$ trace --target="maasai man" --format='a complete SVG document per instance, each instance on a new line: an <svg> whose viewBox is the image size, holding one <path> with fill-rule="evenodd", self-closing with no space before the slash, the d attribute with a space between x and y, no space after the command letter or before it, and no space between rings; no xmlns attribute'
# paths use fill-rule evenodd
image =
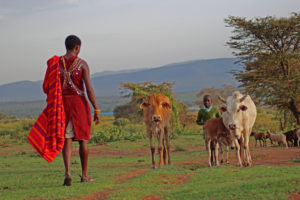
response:
<svg viewBox="0 0 300 200"><path fill-rule="evenodd" d="M65 39L66 52L65 56L61 56L59 61L61 82L62 87L63 103L66 116L65 123L66 121L65 142L63 152L63 156L65 168L65 179L63 185L70 186L72 183L71 171L70 171L72 147L72 141L79 141L79 152L82 170L81 182L91 182L95 180L88 176L87 170L88 164L88 148L87 143L90 138L91 126L91 113L88 101L85 96L84 87L85 86L87 93L87 95L94 109L94 120L97 125L100 121L100 111L97 105L96 98L90 80L90 73L88 64L82 59L78 57L81 47L81 41L76 35L70 35Z"/></svg>
<svg viewBox="0 0 300 200"><path fill-rule="evenodd" d="M212 105L212 99L210 95L205 95L203 98L203 102L204 106L203 108L199 110L196 122L198 125L202 125L208 120L212 118L221 118L222 116L219 110ZM211 149L213 152L214 150L214 145L212 142ZM203 128L203 137L205 141L205 131ZM211 161L213 162L213 157L211 157ZM207 143L206 145L206 150L207 148ZM212 155L214 155L213 153Z"/></svg>

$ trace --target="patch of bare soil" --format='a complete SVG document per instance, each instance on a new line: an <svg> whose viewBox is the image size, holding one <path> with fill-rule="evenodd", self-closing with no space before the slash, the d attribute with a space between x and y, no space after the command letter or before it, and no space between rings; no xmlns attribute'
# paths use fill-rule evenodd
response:
<svg viewBox="0 0 300 200"><path fill-rule="evenodd" d="M188 180L189 182L190 175L186 174L183 174L175 176L175 177L164 174L161 174L160 176L160 180L162 184L173 185L183 184L187 182Z"/></svg>
<svg viewBox="0 0 300 200"><path fill-rule="evenodd" d="M88 196L82 197L79 199L86 200L107 200L109 197L112 190L113 189L106 188L108 189L103 190L105 191L94 193Z"/></svg>
<svg viewBox="0 0 300 200"><path fill-rule="evenodd" d="M26 149L26 151L30 150L28 151L33 151L34 149L29 147L19 146L14 146L8 145L10 146L1 146L0 156L5 156L16 155L16 154L24 152Z"/></svg>
<svg viewBox="0 0 300 200"><path fill-rule="evenodd" d="M160 200L162 196L160 195L148 195L144 197L143 200Z"/></svg>
<svg viewBox="0 0 300 200"><path fill-rule="evenodd" d="M141 146L140 148L131 148L125 149L127 150L121 149L111 148L110 146L106 145L98 145L89 147L89 156L92 157L136 157L141 156L139 157L146 156L151 156L151 152L149 147L142 146L141 142L137 141L138 142L128 142L128 147L132 144L137 145L135 144L140 144ZM170 152L173 154L179 154L184 152L186 151L175 151L175 147L171 145ZM206 148L202 146L198 146L200 147L196 147L189 149L188 150L188 151L199 150L203 150ZM72 155L78 155L78 146L76 149L75 146L72 150ZM156 155L158 154L157 147L156 148L156 152L155 150Z"/></svg>
<svg viewBox="0 0 300 200"><path fill-rule="evenodd" d="M300 149L296 147L292 147L288 149L282 148L257 148L256 150L252 151L251 152L253 163L253 165L271 165L275 166L286 165L299 165L299 163L294 162L290 161L297 158L299 158L300 154Z"/></svg>
<svg viewBox="0 0 300 200"><path fill-rule="evenodd" d="M291 166L300 165L300 163L294 162L292 162L292 160L300 157L300 148L295 147L291 147L287 149L283 148L263 147L262 148L258 147L259 148L251 149L250 151L252 158L253 166L260 165L279 166L286 165ZM200 157L200 155L198 159L174 163L175 165L190 166L192 171L193 170L194 170L196 164L198 164L200 169L202 165L203 166L208 166L208 157ZM234 164L234 166L237 162L237 160L235 150L230 150L229 155L229 160L230 164ZM223 159L225 159L225 153L223 153Z"/></svg>
<svg viewBox="0 0 300 200"><path fill-rule="evenodd" d="M114 182L117 184L121 184L130 180L134 178L142 175L148 172L149 171L150 171L149 167L148 169L135 169L120 175L118 175L118 177L116 181Z"/></svg>
<svg viewBox="0 0 300 200"><path fill-rule="evenodd" d="M113 149L106 145L99 145L95 146L89 147L89 156L92 157L121 157L119 156L126 157L132 157L145 156L149 155L150 149L145 147L143 148L134 148L130 149L130 148L125 151L124 149ZM75 149L73 152L74 154L78 154Z"/></svg>
<svg viewBox="0 0 300 200"><path fill-rule="evenodd" d="M124 168L137 167L137 163L119 163L121 164L108 165L96 167L94 167L92 168L99 169L104 169L119 168ZM144 165L139 164L138 167L144 167L146 168L150 166L150 163L146 164L142 164Z"/></svg>
<svg viewBox="0 0 300 200"><path fill-rule="evenodd" d="M300 193L291 193L290 195L289 193L289 198L287 199L292 200L300 200Z"/></svg>
<svg viewBox="0 0 300 200"><path fill-rule="evenodd" d="M118 175L117 179L115 182L115 184L121 184L126 182L134 178L142 175L151 170L149 169L135 169L128 172ZM110 194L117 191L116 188L111 188L113 189L108 188L103 191L94 193L88 196L82 197L79 199L88 200L105 200L109 199ZM147 199L151 199L150 197ZM153 200L155 200L155 198L154 197ZM158 198L156 198L156 199L160 199ZM157 195L152 195L155 196Z"/></svg>

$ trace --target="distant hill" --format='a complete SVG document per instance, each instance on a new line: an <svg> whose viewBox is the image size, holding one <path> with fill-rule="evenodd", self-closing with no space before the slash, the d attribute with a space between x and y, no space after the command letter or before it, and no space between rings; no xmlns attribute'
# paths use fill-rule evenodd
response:
<svg viewBox="0 0 300 200"><path fill-rule="evenodd" d="M91 75L91 79L92 78L103 76L110 75L121 74L133 72L142 71L147 69L148 68L145 68L141 69L133 69L125 70L113 71L109 71L97 72Z"/></svg>
<svg viewBox="0 0 300 200"><path fill-rule="evenodd" d="M120 96L120 82L140 82L151 81L159 83L159 82L166 81L175 82L174 91L179 92L199 91L203 88L208 87L222 87L223 84L231 84L236 86L237 82L229 72L235 69L241 69L241 66L234 64L235 60L234 58L221 58L217 59L198 60L176 63L171 64L156 68L136 70L125 70L113 72L107 72L97 73L93 75L91 80L96 94L96 96ZM22 81L18 82L6 84L0 86L0 102L8 102L12 101L14 102L33 101L45 99L45 97L42 91L42 81Z"/></svg>

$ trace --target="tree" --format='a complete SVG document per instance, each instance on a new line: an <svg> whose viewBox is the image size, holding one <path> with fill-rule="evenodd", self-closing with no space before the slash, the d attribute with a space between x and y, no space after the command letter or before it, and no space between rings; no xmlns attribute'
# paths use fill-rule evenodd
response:
<svg viewBox="0 0 300 200"><path fill-rule="evenodd" d="M171 120L170 122L173 132L173 133L177 130L182 128L179 118L180 113L185 112L187 112L187 106L181 102L178 102L175 100L172 88L174 84L174 83L167 82L167 81L160 84L155 84L150 81L151 82L139 83L131 83L127 82L123 83L120 84L123 89L122 93L124 97L131 97L131 103L132 103L136 105L140 105L143 101L147 99L147 95L152 94L162 94L168 97L169 97L172 108Z"/></svg>
<svg viewBox="0 0 300 200"><path fill-rule="evenodd" d="M234 51L233 54L239 58L239 63L243 64L243 70L232 72L237 80L242 83L241 86L247 93L252 94L261 102L267 105L274 105L281 111L287 110L291 112L295 118L298 125L300 125L300 89L299 85L300 81L300 14L294 13L289 17L276 18L270 16L261 18L249 19L231 16L224 20L228 27L233 27L233 35L227 43Z"/></svg>
<svg viewBox="0 0 300 200"><path fill-rule="evenodd" d="M119 105L114 108L114 116L116 120L121 118L126 118L132 122L141 122L142 115L142 111L136 103L131 101L123 105Z"/></svg>

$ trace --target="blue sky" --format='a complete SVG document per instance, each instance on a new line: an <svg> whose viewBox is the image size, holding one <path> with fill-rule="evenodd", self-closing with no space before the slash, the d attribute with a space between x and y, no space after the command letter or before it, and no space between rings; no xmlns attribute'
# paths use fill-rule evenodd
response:
<svg viewBox="0 0 300 200"><path fill-rule="evenodd" d="M47 59L54 55L61 55L65 53L64 41L66 36L70 34L77 34L83 42L80 56L88 62L92 73L110 70L114 70L157 67L169 63L191 60L224 57L232 57L231 51L225 44L229 37L231 29L226 27L223 20L230 15L250 18L269 16L283 17L288 16L292 12L297 12L300 8L300 0L209 0L83 0L0 0L0 84L24 80L41 80L44 76Z"/></svg>

